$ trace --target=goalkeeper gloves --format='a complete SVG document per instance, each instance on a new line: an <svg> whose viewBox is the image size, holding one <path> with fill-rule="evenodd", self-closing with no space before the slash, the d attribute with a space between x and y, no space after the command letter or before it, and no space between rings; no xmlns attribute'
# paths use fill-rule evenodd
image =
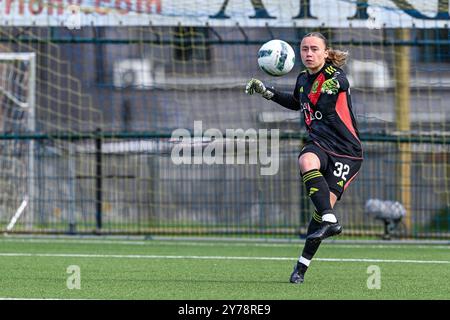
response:
<svg viewBox="0 0 450 320"><path fill-rule="evenodd" d="M261 81L257 79L251 79L247 84L246 86L245 93L249 95L253 95L255 92L260 94L265 98L269 100L274 96L274 93L266 89L266 88L262 81Z"/></svg>
<svg viewBox="0 0 450 320"><path fill-rule="evenodd" d="M340 87L339 83L336 79L332 78L332 79L327 80L322 84L321 91L322 93L325 92L328 94L336 94L338 91Z"/></svg>

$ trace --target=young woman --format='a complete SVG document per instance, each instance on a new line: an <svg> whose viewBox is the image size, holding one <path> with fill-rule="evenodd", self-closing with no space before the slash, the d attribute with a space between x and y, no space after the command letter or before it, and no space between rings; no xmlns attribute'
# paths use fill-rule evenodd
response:
<svg viewBox="0 0 450 320"><path fill-rule="evenodd" d="M362 164L363 154L358 131L352 109L350 97L349 83L344 72L340 69L346 62L347 52L332 49L328 46L326 38L320 33L312 32L303 37L300 46L301 58L306 70L299 74L293 94L280 92L272 88L267 88L259 79L252 79L247 83L246 90L247 94L259 93L265 98L273 101L291 110L301 110L304 115L304 120L308 133L308 138L300 153L298 160L301 176L309 196L316 208L308 227L306 241L301 255L290 278L290 283L303 283L304 275L322 240L341 233L342 228L334 214L333 208L351 182L357 174Z"/></svg>

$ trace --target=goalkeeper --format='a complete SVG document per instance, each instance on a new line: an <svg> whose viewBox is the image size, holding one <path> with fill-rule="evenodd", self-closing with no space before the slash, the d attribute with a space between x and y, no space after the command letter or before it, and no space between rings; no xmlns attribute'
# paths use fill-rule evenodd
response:
<svg viewBox="0 0 450 320"><path fill-rule="evenodd" d="M328 47L327 40L321 33L315 32L306 35L302 40L300 46L302 63L306 66L306 70L300 73L297 79L293 94L278 91L273 88L267 88L260 80L252 79L248 82L245 90L248 95L259 93L265 98L273 101L291 110L300 110L304 116L304 120L308 133L308 138L299 155L298 160L302 180L315 209L308 227L305 245L290 277L290 283L303 283L304 275L323 239L340 234L342 229L332 209L361 168L363 153L355 118L353 114L350 96L349 83L344 73L340 68L346 63L347 52L332 49Z"/></svg>

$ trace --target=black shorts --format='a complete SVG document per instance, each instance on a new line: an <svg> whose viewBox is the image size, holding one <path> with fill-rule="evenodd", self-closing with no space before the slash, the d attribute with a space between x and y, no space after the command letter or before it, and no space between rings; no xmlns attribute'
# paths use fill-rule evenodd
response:
<svg viewBox="0 0 450 320"><path fill-rule="evenodd" d="M349 157L333 155L326 152L318 146L312 142L305 145L300 152L299 157L304 154L310 152L315 154L319 158L321 166L319 171L321 172L328 184L330 191L334 193L339 201L345 190L356 176L360 169L362 164L362 159L354 159Z"/></svg>

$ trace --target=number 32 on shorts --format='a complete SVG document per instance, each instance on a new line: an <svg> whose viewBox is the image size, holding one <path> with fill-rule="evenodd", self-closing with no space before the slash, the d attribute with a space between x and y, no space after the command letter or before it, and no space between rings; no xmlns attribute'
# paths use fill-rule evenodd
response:
<svg viewBox="0 0 450 320"><path fill-rule="evenodd" d="M344 164L340 162L335 162L335 169L333 172L334 176L342 178L345 182L346 181L346 177L348 174L350 170L350 166L346 164Z"/></svg>

